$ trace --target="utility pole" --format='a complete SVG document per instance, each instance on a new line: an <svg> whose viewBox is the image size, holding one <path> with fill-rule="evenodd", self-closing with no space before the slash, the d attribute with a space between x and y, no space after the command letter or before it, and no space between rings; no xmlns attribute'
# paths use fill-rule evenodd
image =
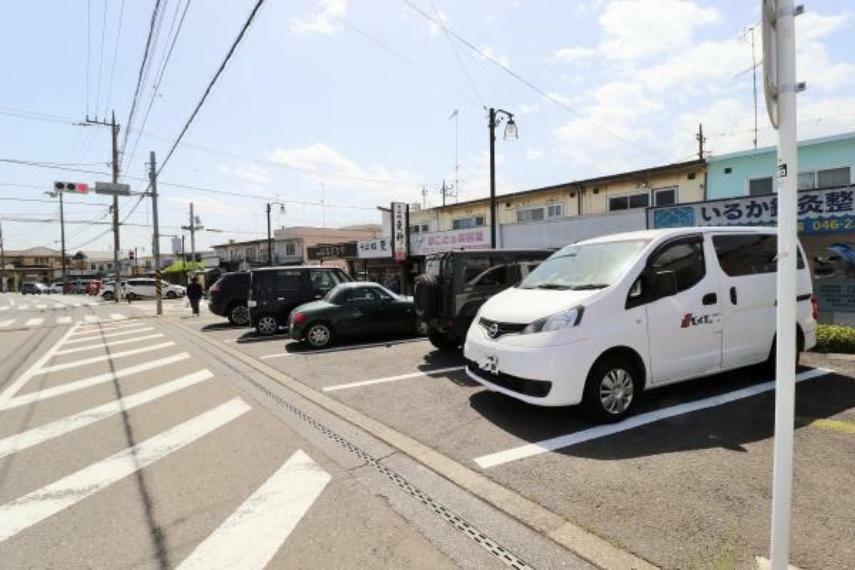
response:
<svg viewBox="0 0 855 570"><path fill-rule="evenodd" d="M62 291L65 295L67 284L67 272L66 249L64 219L64 203L63 196L64 192L59 191L59 195L61 230L61 258L62 284L63 282Z"/></svg>
<svg viewBox="0 0 855 570"><path fill-rule="evenodd" d="M696 138L698 142L698 159L703 161L704 157L704 144L706 140L703 134L703 128L702 123L699 123L698 132L696 135Z"/></svg>
<svg viewBox="0 0 855 570"><path fill-rule="evenodd" d="M752 65L753 77L753 100L754 122L754 127L753 146L755 150L758 144L758 112L757 108L758 104L757 95L757 72L758 64L756 60L755 39L755 34L756 26L750 26L749 30L751 34Z"/></svg>
<svg viewBox="0 0 855 570"><path fill-rule="evenodd" d="M190 206L190 225L191 247L191 263L196 263L195 248L195 236L196 226L194 214L194 205L191 201Z"/></svg>
<svg viewBox="0 0 855 570"><path fill-rule="evenodd" d="M442 202L442 207L446 206L446 201L447 189L445 180L443 179L441 188Z"/></svg>
<svg viewBox="0 0 855 570"><path fill-rule="evenodd" d="M2 228L2 222L0 222L0 279L2 279L2 283L0 283L0 290L5 293L7 291L6 274L5 249Z"/></svg>
<svg viewBox="0 0 855 570"><path fill-rule="evenodd" d="M162 315L162 286L160 266L160 241L158 215L157 173L156 172L156 159L154 151L150 151L149 174L152 202L153 236L152 251L153 251L156 280L156 315Z"/></svg>
<svg viewBox="0 0 855 570"><path fill-rule="evenodd" d="M427 200L428 190L426 185L423 185L421 192L422 196L422 205L423 209L427 209Z"/></svg>
<svg viewBox="0 0 855 570"><path fill-rule="evenodd" d="M489 112L489 158L490 180L490 202L489 206L490 214L490 247L494 250L496 247L497 222L496 217L496 195L495 172L495 139L496 117L496 110L490 107Z"/></svg>

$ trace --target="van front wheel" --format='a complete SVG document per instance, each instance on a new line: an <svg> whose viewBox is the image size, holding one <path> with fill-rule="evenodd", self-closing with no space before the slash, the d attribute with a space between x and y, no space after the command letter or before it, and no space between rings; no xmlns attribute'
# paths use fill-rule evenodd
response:
<svg viewBox="0 0 855 570"><path fill-rule="evenodd" d="M592 368L587 379L583 396L583 406L588 414L598 421L611 423L620 421L629 415L637 400L641 383L638 374L632 362L628 359L617 356L608 356L598 361Z"/></svg>

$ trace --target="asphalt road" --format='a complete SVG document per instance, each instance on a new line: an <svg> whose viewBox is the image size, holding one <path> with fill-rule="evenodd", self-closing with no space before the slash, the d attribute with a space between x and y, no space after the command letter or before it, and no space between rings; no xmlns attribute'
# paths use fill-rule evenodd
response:
<svg viewBox="0 0 855 570"><path fill-rule="evenodd" d="M73 296L27 297L0 294L0 565L4 568L453 568L518 567L585 568L586 562L410 458L219 350L217 345L187 333L183 326L201 328L221 320L207 314L191 319L181 300L165 303L166 317L153 318L153 302L106 303Z"/></svg>
<svg viewBox="0 0 855 570"><path fill-rule="evenodd" d="M230 328L223 320L209 314L198 320L181 320L208 343L238 352L340 405L341 414L351 410L381 427L390 440L410 438L438 456L486 477L516 498L526 500L657 566L672 568L753 568L757 557L768 553L774 406L774 386L762 371L750 368L648 393L633 419L606 428L593 426L574 408L547 409L530 406L481 388L463 373L461 355L436 351L425 339L368 339L312 353L283 335L270 339L257 338L249 329ZM792 548L792 563L802 568L855 568L855 543L851 541L855 493L855 362L811 354L804 356L797 391Z"/></svg>

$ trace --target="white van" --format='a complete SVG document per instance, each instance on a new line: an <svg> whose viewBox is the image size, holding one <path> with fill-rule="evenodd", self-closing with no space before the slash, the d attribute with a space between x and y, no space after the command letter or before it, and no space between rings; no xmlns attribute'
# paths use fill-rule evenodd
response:
<svg viewBox="0 0 855 570"><path fill-rule="evenodd" d="M631 232L582 241L559 250L516 286L491 298L482 306L467 334L464 350L468 375L490 389L532 404L551 406L582 404L598 419L615 422L628 415L642 390L758 363L774 362L777 230L751 227L731 228L708 227ZM799 352L815 346L816 310L810 275L799 244L797 280L797 335Z"/></svg>

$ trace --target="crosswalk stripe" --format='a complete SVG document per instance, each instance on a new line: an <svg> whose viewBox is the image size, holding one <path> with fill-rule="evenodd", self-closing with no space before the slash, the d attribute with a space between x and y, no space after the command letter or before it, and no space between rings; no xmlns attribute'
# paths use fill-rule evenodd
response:
<svg viewBox="0 0 855 570"><path fill-rule="evenodd" d="M37 309L46 309L48 305L42 304L36 306Z"/></svg>
<svg viewBox="0 0 855 570"><path fill-rule="evenodd" d="M164 336L161 332L156 334L144 335L144 336L121 340L105 342L100 342L96 344L89 345L62 350L56 353L57 356L62 355L75 353L100 348L104 348L129 344L146 340L150 340L156 338L160 338Z"/></svg>
<svg viewBox="0 0 855 570"><path fill-rule="evenodd" d="M96 323L100 322L100 320L97 316L91 315L87 315L85 316L84 317L84 321L92 323Z"/></svg>
<svg viewBox="0 0 855 570"><path fill-rule="evenodd" d="M63 317L58 317L57 322L59 324L67 324L71 323L72 319L70 316L61 316Z"/></svg>
<svg viewBox="0 0 855 570"><path fill-rule="evenodd" d="M96 339L114 338L115 337L128 335L146 331L154 330L154 327L146 326L147 323L139 323L132 329L125 327L121 329L108 329L111 331L118 331L116 332L108 332L108 334L98 335L100 334L90 334L86 336L75 335L74 337L68 340L65 344L69 344L88 341L92 341ZM86 331L97 333L102 332L99 330L94 331ZM109 330L105 328L104 330Z"/></svg>
<svg viewBox="0 0 855 570"><path fill-rule="evenodd" d="M4 404L0 403L0 411L19 407L48 399L101 384L115 381L160 367L169 365L189 358L189 353L184 352L178 354L126 368L63 384L36 392L26 393L13 398Z"/></svg>
<svg viewBox="0 0 855 570"><path fill-rule="evenodd" d="M51 366L44 367L38 370L37 374L46 374L99 362L135 355L160 349L176 345L173 341L158 344L111 354L103 355L65 363Z"/></svg>
<svg viewBox="0 0 855 570"><path fill-rule="evenodd" d="M8 319L6 320L0 321L0 328L5 328L9 326L15 322L15 319Z"/></svg>
<svg viewBox="0 0 855 570"><path fill-rule="evenodd" d="M4 307L0 307L0 311L5 311L10 309L10 306L2 306Z"/></svg>
<svg viewBox="0 0 855 570"><path fill-rule="evenodd" d="M202 370L132 395L78 413L5 438L0 439L0 458L4 457L40 444L49 440L82 428L96 422L143 405L211 378L213 374L207 370Z"/></svg>
<svg viewBox="0 0 855 570"><path fill-rule="evenodd" d="M126 315L117 313L115 313L110 315L111 319L116 320L124 320L128 318Z"/></svg>
<svg viewBox="0 0 855 570"><path fill-rule="evenodd" d="M19 305L18 308L18 310L22 311L29 310L29 305Z"/></svg>
<svg viewBox="0 0 855 570"><path fill-rule="evenodd" d="M261 570L266 566L329 482L332 477L301 450L297 450L286 463L243 503L180 564L179 570L240 569Z"/></svg>
<svg viewBox="0 0 855 570"><path fill-rule="evenodd" d="M82 335L86 333L97 332L108 330L117 330L129 328L142 325L144 321L138 320L133 321L100 323L82 323L76 335Z"/></svg>
<svg viewBox="0 0 855 570"><path fill-rule="evenodd" d="M6 504L0 506L0 543L104 489L122 479L186 446L239 417L252 408L240 398L234 398L218 407L146 440Z"/></svg>
<svg viewBox="0 0 855 570"><path fill-rule="evenodd" d="M25 323L25 326L28 327L37 326L42 324L44 320L43 318L30 318L32 319L28 319Z"/></svg>

